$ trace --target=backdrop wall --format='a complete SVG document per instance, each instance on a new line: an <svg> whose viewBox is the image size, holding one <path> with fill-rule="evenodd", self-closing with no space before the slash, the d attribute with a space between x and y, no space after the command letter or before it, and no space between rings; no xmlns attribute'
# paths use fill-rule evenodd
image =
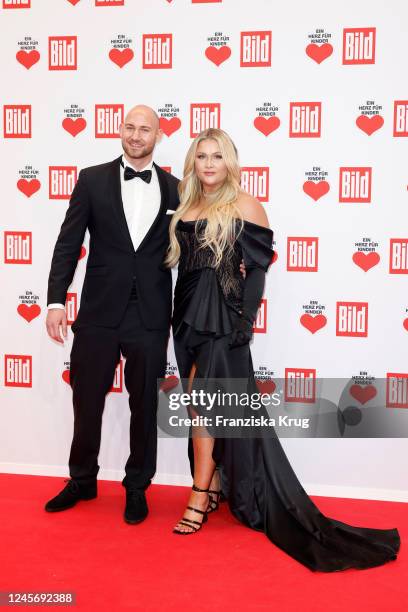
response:
<svg viewBox="0 0 408 612"><path fill-rule="evenodd" d="M158 110L165 135L154 160L180 178L187 148L194 134L210 125L222 127L232 136L240 152L244 187L263 202L275 235L276 261L271 265L252 350L256 376L267 381L282 376L348 378L355 382L353 403L367 412L376 400L369 389L386 377L399 389L399 401L389 398L390 415L407 409L408 274L407 183L408 89L403 77L408 48L408 6L401 0L387 5L380 1L329 3L316 0L278 4L264 0L3 0L0 9L2 81L2 263L0 470L10 472L65 475L72 430L71 392L68 383L72 331L64 347L58 346L45 335L46 287L52 251L79 168L111 160L122 152L116 131L124 109L143 102ZM290 459L308 493L408 500L406 440L398 439L345 439L283 440ZM128 398L119 371L107 400L100 460L102 477L120 479L128 451ZM190 483L185 440L160 439L157 482ZM87 239L68 300L69 316L75 318L86 263ZM178 376L172 345L168 355L168 376Z"/></svg>

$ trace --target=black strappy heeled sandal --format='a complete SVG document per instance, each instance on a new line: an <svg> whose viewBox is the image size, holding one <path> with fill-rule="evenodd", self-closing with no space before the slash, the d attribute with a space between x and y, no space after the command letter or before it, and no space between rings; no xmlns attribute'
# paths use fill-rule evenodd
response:
<svg viewBox="0 0 408 612"><path fill-rule="evenodd" d="M219 489L209 489L209 504L207 509L207 513L209 514L218 510L221 502L226 501L222 493L221 486L221 478L219 468L217 465L214 472L214 475L217 474L217 480ZM211 482L210 485L211 487Z"/></svg>
<svg viewBox="0 0 408 612"><path fill-rule="evenodd" d="M173 533L181 535L188 535L193 534L199 531L204 523L208 520L208 509L204 511L188 505L186 508L204 516L201 522L192 520L184 517L178 522L178 525L183 525L191 529L193 531L183 531L179 530L175 527L173 530ZM194 483L191 490L198 492L209 493L209 489L202 489L198 488Z"/></svg>
<svg viewBox="0 0 408 612"><path fill-rule="evenodd" d="M219 508L220 499L221 495L221 490L213 490L209 489L208 491L209 495L209 504L207 510L207 514L209 514L218 510ZM213 494L215 496L215 500L213 496Z"/></svg>

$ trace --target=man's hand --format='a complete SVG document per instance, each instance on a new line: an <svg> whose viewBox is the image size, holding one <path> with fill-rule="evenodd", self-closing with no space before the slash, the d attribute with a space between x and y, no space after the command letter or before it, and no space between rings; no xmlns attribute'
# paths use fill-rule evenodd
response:
<svg viewBox="0 0 408 612"><path fill-rule="evenodd" d="M240 266L240 270L241 274L245 280L246 277L246 269L244 264L244 260L242 260Z"/></svg>
<svg viewBox="0 0 408 612"><path fill-rule="evenodd" d="M64 309L57 308L53 308L48 310L46 321L46 326L48 334L52 339L62 344L64 343L64 339L67 339L67 320L66 313Z"/></svg>

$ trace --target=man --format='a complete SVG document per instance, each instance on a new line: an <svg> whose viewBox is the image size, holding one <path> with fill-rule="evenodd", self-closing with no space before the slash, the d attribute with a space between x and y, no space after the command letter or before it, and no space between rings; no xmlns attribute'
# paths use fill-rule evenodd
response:
<svg viewBox="0 0 408 612"><path fill-rule="evenodd" d="M67 337L67 321L64 304L76 267L85 231L90 230L89 254L78 316L72 327L74 338L71 354L70 381L73 393L74 431L69 461L71 479L63 490L46 504L45 509L50 512L62 511L72 507L79 501L93 499L97 494L98 455L100 446L102 417L106 395L112 385L115 369L122 353L126 360L124 373L131 414L130 427L130 455L125 467L126 505L124 515L126 523L137 524L146 518L148 511L145 492L156 470L157 428L156 421L157 399L157 379L164 377L170 324L172 287L171 272L162 265L169 242L168 231L171 214L178 206L177 179L153 163L153 152L162 135L157 114L149 107L137 106L130 110L119 130L124 154L112 162L87 168L80 172L54 251L49 278L47 329L49 336L60 343Z"/></svg>

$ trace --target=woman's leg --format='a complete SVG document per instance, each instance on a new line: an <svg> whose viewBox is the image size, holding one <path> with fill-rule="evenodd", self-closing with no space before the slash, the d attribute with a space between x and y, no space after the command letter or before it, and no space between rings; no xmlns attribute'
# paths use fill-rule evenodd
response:
<svg viewBox="0 0 408 612"><path fill-rule="evenodd" d="M194 483L197 488L207 490L214 474L215 466L212 455L214 444L214 439L210 437L205 427L193 426L192 431L194 458ZM209 500L208 492L200 492L192 490L187 505L196 508L203 512L207 511ZM187 508L182 518L196 521L201 524L204 516ZM196 366L194 363L190 372L188 387L188 393L191 392L193 382L196 371ZM194 531L194 529L185 524L178 522L175 528L177 531L188 532ZM190 406L189 412L192 418L198 415Z"/></svg>

